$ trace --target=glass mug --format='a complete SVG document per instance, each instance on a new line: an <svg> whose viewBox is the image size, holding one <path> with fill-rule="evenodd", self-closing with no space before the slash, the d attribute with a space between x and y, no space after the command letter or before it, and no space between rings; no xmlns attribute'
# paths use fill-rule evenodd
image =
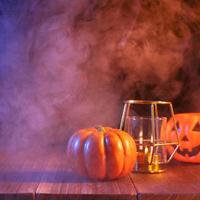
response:
<svg viewBox="0 0 200 200"><path fill-rule="evenodd" d="M129 116L125 119L125 123L124 130L130 134L134 139L136 143L137 149L137 159L134 171L141 172L159 173L165 171L166 167L166 164L168 160L167 152L166 139L165 134L167 122L167 118L163 117L159 117L152 119L151 117ZM153 134L152 127L155 123L155 134Z"/></svg>

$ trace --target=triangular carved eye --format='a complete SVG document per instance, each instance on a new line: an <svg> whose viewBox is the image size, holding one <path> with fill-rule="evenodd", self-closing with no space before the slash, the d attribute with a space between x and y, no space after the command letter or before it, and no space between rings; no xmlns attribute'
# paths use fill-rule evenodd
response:
<svg viewBox="0 0 200 200"><path fill-rule="evenodd" d="M184 136L182 139L182 141L188 141L190 140L186 137L188 136Z"/></svg>
<svg viewBox="0 0 200 200"><path fill-rule="evenodd" d="M198 122L193 129L193 131L197 131L200 132L200 124Z"/></svg>

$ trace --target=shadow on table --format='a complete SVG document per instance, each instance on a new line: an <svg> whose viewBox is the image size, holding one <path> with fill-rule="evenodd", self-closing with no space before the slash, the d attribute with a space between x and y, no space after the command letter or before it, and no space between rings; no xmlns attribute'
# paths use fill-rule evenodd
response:
<svg viewBox="0 0 200 200"><path fill-rule="evenodd" d="M62 183L83 183L96 182L94 181L84 177L81 177L71 172L61 171L0 171L0 182L30 182L43 182Z"/></svg>

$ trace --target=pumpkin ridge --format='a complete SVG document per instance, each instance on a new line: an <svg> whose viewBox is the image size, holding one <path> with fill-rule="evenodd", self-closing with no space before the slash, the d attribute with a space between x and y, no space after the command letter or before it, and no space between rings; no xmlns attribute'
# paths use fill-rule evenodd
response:
<svg viewBox="0 0 200 200"><path fill-rule="evenodd" d="M121 137L120 138L119 133L117 130L117 134L116 134L120 141L123 148L123 168L122 166L121 171L118 176L119 176L120 178L121 174L123 174L124 169L125 165L125 161L126 157L125 158L126 152L125 147Z"/></svg>
<svg viewBox="0 0 200 200"><path fill-rule="evenodd" d="M103 131L104 129L104 132L102 132L103 138L103 149L104 153L103 156L104 154L103 158L104 162L105 172L103 179L106 179L107 175L107 163L106 165L107 161L107 155L105 141L105 135L106 131L104 127Z"/></svg>
<svg viewBox="0 0 200 200"><path fill-rule="evenodd" d="M117 138L117 139L120 143L122 147L123 153L123 165L120 169L119 167L120 172L117 173L116 171L116 174L112 177L116 177L115 178L120 176L122 174L124 166L124 149L121 139L116 132L115 132L111 130L110 129L106 136L104 137L106 141L106 137L107 135L107 138L111 141L109 137L112 135L113 136ZM111 165L107 163L109 163L109 161L106 161L106 170L107 168L106 173L107 171L106 178L107 176L110 180L110 172L107 167L107 166ZM106 146L106 151L107 149L106 154L108 158L109 156L108 149L107 145L104 146ZM116 153L119 154L119 153L120 152ZM106 132L104 133L106 134ZM104 143L106 144L106 142ZM112 153L113 155L113 152Z"/></svg>
<svg viewBox="0 0 200 200"><path fill-rule="evenodd" d="M82 162L81 166L83 169L83 171L87 173L87 169L85 165L84 154L84 148L85 142L89 137L92 133L88 133L88 135L82 140L81 145L81 155L79 155L79 156L81 160L81 164ZM78 134L81 135L81 133Z"/></svg>
<svg viewBox="0 0 200 200"><path fill-rule="evenodd" d="M135 152L136 150L136 146L134 140L127 132L123 131L119 132L117 132L118 135L121 139L124 151L124 166L121 174L119 175L122 176L127 175L128 172L132 171L133 168L136 161L136 156L133 155L135 154L130 154L130 152L132 152L133 148ZM130 161L130 155L132 159L131 163ZM123 138L122 136L123 133ZM128 147L127 145L128 143Z"/></svg>
<svg viewBox="0 0 200 200"><path fill-rule="evenodd" d="M87 145L87 141L91 135L93 133L89 134L88 135L83 142L82 149L81 153L82 152L81 158L82 157L83 162L83 166L85 170L86 174L89 174L89 169L87 168L85 163L87 163L86 157L85 154L85 149L86 147L85 146Z"/></svg>
<svg viewBox="0 0 200 200"><path fill-rule="evenodd" d="M108 132L106 131L108 131L106 127L104 127L103 137L104 149L104 153L105 167L105 175L104 179L107 179L109 177L108 166L108 155L107 157L108 153L108 149L106 144L106 140L110 133Z"/></svg>
<svg viewBox="0 0 200 200"><path fill-rule="evenodd" d="M106 170L106 165L104 157L102 157L102 155L104 156L105 154L104 144L102 147L102 142L100 141L104 139L103 133L99 133L98 131L89 135L89 136L86 141L85 139L83 153L83 157L87 174L94 179L104 179ZM93 159L95 158L96 160ZM95 146L94 144L95 142Z"/></svg>
<svg viewBox="0 0 200 200"><path fill-rule="evenodd" d="M106 135L107 137L106 132L103 133L103 138L104 152L105 168L105 175L104 179L106 179L108 176L108 172L107 167L108 169L107 164L107 158L108 160L107 155L108 151L106 147Z"/></svg>
<svg viewBox="0 0 200 200"><path fill-rule="evenodd" d="M117 130L117 134L122 144L124 152L123 163L123 167L119 175L119 177L123 175L125 167L126 155L127 155L126 148L124 144L123 139L118 131Z"/></svg>
<svg viewBox="0 0 200 200"><path fill-rule="evenodd" d="M83 160L83 164L84 162L83 166L85 170L86 174L89 174L88 170L85 164L87 162L85 156L86 158L85 153L85 147L87 143L86 142L90 136L90 133L88 136L84 141L82 147L82 155L81 156Z"/></svg>

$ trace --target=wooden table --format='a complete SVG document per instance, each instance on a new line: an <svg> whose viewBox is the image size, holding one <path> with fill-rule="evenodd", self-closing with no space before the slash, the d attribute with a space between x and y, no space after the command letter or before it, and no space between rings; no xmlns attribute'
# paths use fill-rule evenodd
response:
<svg viewBox="0 0 200 200"><path fill-rule="evenodd" d="M195 200L200 200L200 165L177 163L172 163L168 168L166 172L161 174L129 174L131 175L118 180L101 182L99 181L95 182L90 180L78 177L67 171L67 161L64 155L57 153L50 153L44 157L46 159L36 159L28 157L23 159L17 159L14 162L9 155L0 153L0 200L12 200L16 199L23 200L56 200L73 199L77 200L82 199L98 199L137 200L135 199L144 200L186 200L190 199Z"/></svg>

